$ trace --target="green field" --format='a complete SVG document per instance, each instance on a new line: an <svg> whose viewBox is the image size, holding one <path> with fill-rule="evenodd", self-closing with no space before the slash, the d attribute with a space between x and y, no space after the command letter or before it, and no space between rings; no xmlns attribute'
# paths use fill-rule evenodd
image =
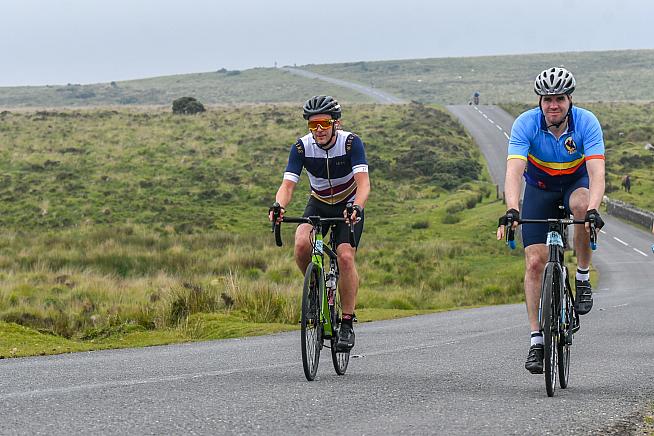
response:
<svg viewBox="0 0 654 436"><path fill-rule="evenodd" d="M186 96L195 97L205 104L212 105L230 105L246 103L275 103L286 102L300 105L309 96L319 94L330 94L338 96L341 101L346 103L359 102L372 102L370 98L350 90L318 80L302 78L279 69L269 68L257 68L241 71L225 71L167 76L126 81L85 85L73 84L42 86L8 87L0 87L0 108L35 108L109 106L136 106L141 105L170 107L174 99Z"/></svg>
<svg viewBox="0 0 654 436"><path fill-rule="evenodd" d="M480 91L482 104L493 104L511 102L534 102L533 81L538 73L551 66L564 66L573 72L577 81L576 99L580 101L654 101L654 50L622 50L624 51L578 52L457 58L419 59L400 61L358 62L338 64L310 65L302 68L329 76L374 86L402 97L422 102L436 102L442 104L466 104L475 90Z"/></svg>
<svg viewBox="0 0 654 436"><path fill-rule="evenodd" d="M291 329L297 326L301 277L292 260L292 227L284 229L285 248L275 248L266 213L281 179L290 146L304 128L296 106L254 106L218 108L197 116L174 116L166 111L100 110L3 113L0 122L0 195L0 226L0 357L228 337ZM416 104L397 106L350 105L344 112L344 128L358 132L365 141L371 169L372 191L359 258L361 285L357 314L362 321L471 306L521 301L522 258L493 239L497 217L504 208L485 178L479 152L459 124L441 110ZM308 184L304 176L289 213L301 213L308 193Z"/></svg>
<svg viewBox="0 0 654 436"><path fill-rule="evenodd" d="M480 91L482 104L535 101L532 86L535 76L546 67L564 65L574 73L578 83L578 89L575 95L579 101L654 101L654 49L593 52L572 52L505 56L417 59L299 66L311 71L381 89L406 99L426 103L451 104L466 104L475 90ZM169 107L174 99L184 96L192 96L209 105L288 102L299 104L312 94L332 94L344 102L371 102L369 98L350 90L316 80L305 79L275 68L256 68L242 71L228 71L223 69L213 72L168 76L90 85L63 84L46 86L0 88L0 108L37 107L59 107L145 105L161 105Z"/></svg>

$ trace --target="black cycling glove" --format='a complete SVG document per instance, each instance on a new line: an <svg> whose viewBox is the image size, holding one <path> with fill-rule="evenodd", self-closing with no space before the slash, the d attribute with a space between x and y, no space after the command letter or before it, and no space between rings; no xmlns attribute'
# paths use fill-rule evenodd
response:
<svg viewBox="0 0 654 436"><path fill-rule="evenodd" d="M506 214L499 218L499 220L498 227L503 226L501 225L507 226L509 222L510 221L514 221L519 220L519 211L516 211L518 210L512 208L512 209L507 210Z"/></svg>
<svg viewBox="0 0 654 436"><path fill-rule="evenodd" d="M587 222L594 222L595 224L596 229L600 229L604 226L604 222L601 217L599 213L596 209L587 210L584 221Z"/></svg>

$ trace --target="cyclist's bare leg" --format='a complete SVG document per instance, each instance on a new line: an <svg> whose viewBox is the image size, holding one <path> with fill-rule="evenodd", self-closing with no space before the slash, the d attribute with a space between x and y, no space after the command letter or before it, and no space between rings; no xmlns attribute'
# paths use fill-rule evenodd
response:
<svg viewBox="0 0 654 436"><path fill-rule="evenodd" d="M312 247L310 241L310 234L313 228L310 224L303 223L299 225L296 231L295 238L294 254L296 263L302 274L304 275L307 267L311 260Z"/></svg>
<svg viewBox="0 0 654 436"><path fill-rule="evenodd" d="M584 230L584 225L576 224L574 230L574 244L577 258L578 266L583 269L589 268L592 254L589 244L590 235ZM583 220L585 217L589 202L589 189L581 187L572 192L570 199L570 207L576 220Z"/></svg>
<svg viewBox="0 0 654 436"><path fill-rule="evenodd" d="M524 283L526 304L531 331L539 331L540 327L538 317L538 312L539 306L543 272L548 256L548 250L546 244L533 244L525 247L525 256L526 266Z"/></svg>
<svg viewBox="0 0 654 436"><path fill-rule="evenodd" d="M339 281L339 292L341 297L342 309L343 313L353 314L354 312L359 282L359 278L355 263L355 258L356 250L347 243L342 243L337 246L338 263L340 276Z"/></svg>

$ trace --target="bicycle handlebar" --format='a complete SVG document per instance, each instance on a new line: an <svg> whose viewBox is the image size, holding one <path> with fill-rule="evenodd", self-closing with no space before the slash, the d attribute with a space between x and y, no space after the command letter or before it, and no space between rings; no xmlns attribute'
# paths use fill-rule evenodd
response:
<svg viewBox="0 0 654 436"><path fill-rule="evenodd" d="M573 224L584 224L587 222L583 220L576 220L568 218L561 218L559 219L524 219L512 220L507 223L506 242L510 249L515 249L515 231L512 227L512 223L516 222L519 224L546 223L546 224L555 223L559 223L565 226ZM597 249L596 236L597 230L594 221L589 221L590 227L590 246L593 251Z"/></svg>
<svg viewBox="0 0 654 436"><path fill-rule="evenodd" d="M283 216L280 222L295 223L306 223L315 226L315 222L325 223L346 222L346 219L342 217L327 218L323 218L319 216L299 217L287 217ZM275 202L271 208L273 213L272 230L275 235L275 242L278 247L282 247L281 228L281 224L276 222L279 218L281 210L279 203ZM350 245L355 248L356 246L354 231L354 227L352 224L348 224L349 230L348 235ZM352 203L347 203L346 208L348 212L348 216L351 216L354 209Z"/></svg>

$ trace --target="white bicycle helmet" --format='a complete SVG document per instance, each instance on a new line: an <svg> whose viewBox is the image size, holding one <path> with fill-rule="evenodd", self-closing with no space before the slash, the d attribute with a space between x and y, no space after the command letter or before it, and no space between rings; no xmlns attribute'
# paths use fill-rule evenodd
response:
<svg viewBox="0 0 654 436"><path fill-rule="evenodd" d="M540 73L535 80L534 85L534 90L536 94L541 96L566 94L568 95L572 94L576 86L576 82L572 74L564 68L556 67L544 70Z"/></svg>

